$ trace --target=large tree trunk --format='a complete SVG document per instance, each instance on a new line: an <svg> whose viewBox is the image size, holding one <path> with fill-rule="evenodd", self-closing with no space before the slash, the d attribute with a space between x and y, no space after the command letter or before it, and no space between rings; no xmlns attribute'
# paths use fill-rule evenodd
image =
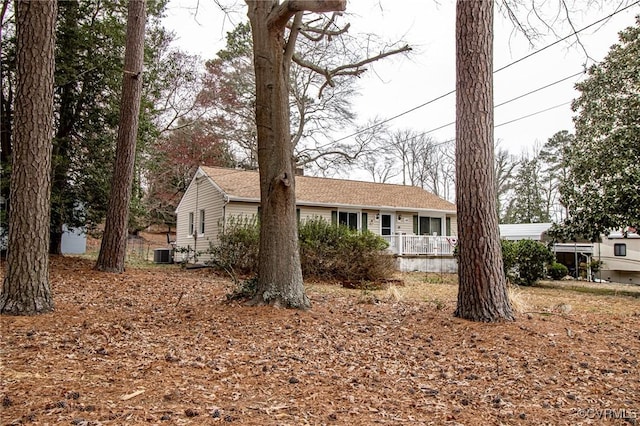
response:
<svg viewBox="0 0 640 426"><path fill-rule="evenodd" d="M458 245L459 263L459 289L456 316L476 321L492 322L502 320L513 320L513 315L509 301L503 267L496 206L493 130L493 80L492 73L493 51L493 0L458 0L456 23L457 92L456 97L456 138L457 206L459 241Z"/></svg>
<svg viewBox="0 0 640 426"><path fill-rule="evenodd" d="M144 54L144 38L146 18L145 0L129 0L127 30L120 117L114 170L111 182L111 189L104 233L96 266L97 270L120 273L124 271L126 254L126 245L128 233L128 218L134 172L136 142L138 130L140 105L142 89L142 73Z"/></svg>
<svg viewBox="0 0 640 426"><path fill-rule="evenodd" d="M305 309L310 307L310 302L305 294L299 255L296 213L293 147L290 132L288 89L289 82L288 67L284 59L284 26L269 26L268 19L274 2L250 1L248 14L252 27L256 81L256 117L258 137L258 158L261 196L260 239L258 265L258 290L254 303Z"/></svg>
<svg viewBox="0 0 640 426"><path fill-rule="evenodd" d="M14 143L12 157L12 173L10 193L11 214L9 224L7 271L0 296L0 312L17 315L29 315L51 311L54 307L50 289L48 260L51 180L50 176L53 128L54 60L56 1L18 1L16 17L17 43L17 80L15 110Z"/></svg>

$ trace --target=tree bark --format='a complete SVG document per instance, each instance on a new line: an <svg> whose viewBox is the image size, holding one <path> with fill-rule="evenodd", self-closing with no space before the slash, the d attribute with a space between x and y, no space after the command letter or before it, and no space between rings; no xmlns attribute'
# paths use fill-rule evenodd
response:
<svg viewBox="0 0 640 426"><path fill-rule="evenodd" d="M514 319L508 297L501 252L496 204L493 131L494 120L493 115L493 0L457 0L456 30L457 85L456 100L456 163L457 183L456 188L458 221L459 289L457 307L455 316L475 321L491 322Z"/></svg>
<svg viewBox="0 0 640 426"><path fill-rule="evenodd" d="M97 262L96 269L103 271L119 273L124 271L125 265L129 210L134 172L135 156L142 88L142 73L144 54L144 40L146 17L146 0L130 0L128 8L127 30L119 128L113 176L111 182L111 190L105 225L105 229Z"/></svg>
<svg viewBox="0 0 640 426"><path fill-rule="evenodd" d="M280 1L246 0L252 30L256 91L256 115L261 202L261 227L258 263L258 286L253 304L267 304L291 308L306 309L310 307L310 302L304 291L298 244L298 238L295 193L295 160L290 128L289 93L289 71L294 51L297 28L292 29L289 39L285 40L285 28L290 19L303 11L322 12L345 10L347 0L318 0L310 1L290 0Z"/></svg>
<svg viewBox="0 0 640 426"><path fill-rule="evenodd" d="M53 128L54 61L56 1L18 1L16 5L17 59L14 140L12 156L12 176L10 186L10 197L11 213L9 224L7 269L0 297L0 312L15 315L32 315L53 310L53 301L50 288L48 259L51 179L50 175Z"/></svg>
<svg viewBox="0 0 640 426"><path fill-rule="evenodd" d="M268 18L272 8L272 1L247 2L249 6L248 14L252 27L256 84L256 116L258 139L258 158L261 200L260 235L258 266L258 290L253 303L304 309L310 308L310 302L305 294L299 256L295 198L295 187L293 149L290 133L290 125L288 105L289 83L288 68L284 60L284 25L269 28Z"/></svg>

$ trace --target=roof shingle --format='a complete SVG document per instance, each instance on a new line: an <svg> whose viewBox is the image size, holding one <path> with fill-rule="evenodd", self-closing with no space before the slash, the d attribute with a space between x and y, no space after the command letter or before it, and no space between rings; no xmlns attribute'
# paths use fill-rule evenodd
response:
<svg viewBox="0 0 640 426"><path fill-rule="evenodd" d="M455 212L456 208L454 204L418 187L401 185L338 179L303 176L296 176L296 200L298 204L309 205L325 205L381 208L433 210ZM250 171L215 167L201 166L202 170L233 200L249 200L258 202L260 198L259 183L259 173L255 171Z"/></svg>

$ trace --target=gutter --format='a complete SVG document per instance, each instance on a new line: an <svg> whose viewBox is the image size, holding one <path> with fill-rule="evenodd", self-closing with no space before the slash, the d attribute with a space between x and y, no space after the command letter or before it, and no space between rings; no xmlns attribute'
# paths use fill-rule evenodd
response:
<svg viewBox="0 0 640 426"><path fill-rule="evenodd" d="M356 209L379 210L388 210L405 212L426 211L445 213L451 213L455 214L457 210L438 209L415 207L380 206L379 205L373 206L330 203L326 203L303 201L296 200L296 206L303 206L335 208ZM239 202L260 203L260 200L255 198L226 196L227 202L232 201Z"/></svg>

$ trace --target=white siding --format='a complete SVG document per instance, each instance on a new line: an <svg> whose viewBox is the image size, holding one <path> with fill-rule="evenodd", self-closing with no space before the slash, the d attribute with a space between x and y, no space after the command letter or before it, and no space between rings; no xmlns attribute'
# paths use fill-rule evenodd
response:
<svg viewBox="0 0 640 426"><path fill-rule="evenodd" d="M227 219L231 217L248 218L257 217L259 204L257 203L235 202L230 202L226 207L226 213L225 215Z"/></svg>
<svg viewBox="0 0 640 426"><path fill-rule="evenodd" d="M187 190L183 198L177 211L176 248L182 248L189 247L198 251L206 251L209 247L209 243L217 241L218 231L218 225L223 218L224 204L224 198L218 189L214 187L208 179L205 177L198 180L194 180ZM200 210L205 210L205 225L204 234L200 234ZM195 235L189 235L189 213L193 213L194 217L194 225ZM177 252L176 256L177 260L182 260L182 254ZM199 257L199 260L206 260L206 258Z"/></svg>
<svg viewBox="0 0 640 426"><path fill-rule="evenodd" d="M366 223L367 230L377 235L381 234L379 214L379 211L375 210L362 210L362 213L367 213L367 225ZM375 217L378 215L378 218Z"/></svg>
<svg viewBox="0 0 640 426"><path fill-rule="evenodd" d="M450 218L451 236L456 236L456 238L458 234L457 227L457 216L447 216L447 218Z"/></svg>
<svg viewBox="0 0 640 426"><path fill-rule="evenodd" d="M303 223L303 221L316 218L320 218L330 223L331 223L331 213L332 209L330 208L313 207L303 206L298 206L300 209L300 219Z"/></svg>
<svg viewBox="0 0 640 426"><path fill-rule="evenodd" d="M414 235L413 228L413 216L417 214L412 212L396 212L394 220L395 220L394 227L394 234L401 234Z"/></svg>
<svg viewBox="0 0 640 426"><path fill-rule="evenodd" d="M603 279L611 281L626 283L640 284L640 238L609 238L604 236L598 248L599 252L594 253L593 259L600 259L603 263L601 267L602 271L596 275ZM614 252L614 244L624 244L626 256L616 256Z"/></svg>

